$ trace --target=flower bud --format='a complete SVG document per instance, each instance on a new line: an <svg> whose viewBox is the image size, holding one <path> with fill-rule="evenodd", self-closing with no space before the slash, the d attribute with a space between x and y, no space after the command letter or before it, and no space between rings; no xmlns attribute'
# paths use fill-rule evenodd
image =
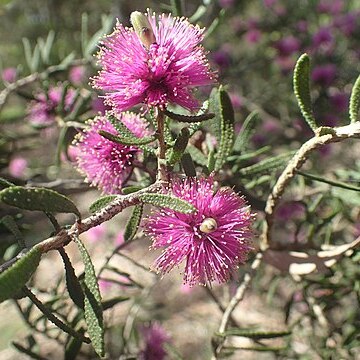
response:
<svg viewBox="0 0 360 360"><path fill-rule="evenodd" d="M156 41L155 37L148 19L144 14L138 11L134 11L136 12L132 12L130 16L130 20L137 35L140 41L144 46L147 49L149 49L151 44L155 43Z"/></svg>
<svg viewBox="0 0 360 360"><path fill-rule="evenodd" d="M216 230L217 228L217 222L212 218L208 218L204 219L200 226L200 231L204 233L210 233Z"/></svg>

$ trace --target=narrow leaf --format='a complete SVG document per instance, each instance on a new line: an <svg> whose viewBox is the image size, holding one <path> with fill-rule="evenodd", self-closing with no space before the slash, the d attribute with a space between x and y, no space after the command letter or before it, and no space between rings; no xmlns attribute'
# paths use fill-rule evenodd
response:
<svg viewBox="0 0 360 360"><path fill-rule="evenodd" d="M140 186L129 186L127 187L126 187L122 189L122 193L125 195L132 193L133 193L142 189L144 188Z"/></svg>
<svg viewBox="0 0 360 360"><path fill-rule="evenodd" d="M190 144L187 148L187 150L191 156L192 160L196 163L202 166L207 166L207 159L206 157L201 150L194 146Z"/></svg>
<svg viewBox="0 0 360 360"><path fill-rule="evenodd" d="M82 340L76 337L69 336L69 339L66 345L65 349L64 360L74 360L78 359L78 355L80 351L83 342L82 341ZM83 333L85 331L82 329L80 329L79 333Z"/></svg>
<svg viewBox="0 0 360 360"><path fill-rule="evenodd" d="M315 119L312 108L310 92L310 57L306 54L301 55L297 62L295 66L293 79L294 93L297 99L299 107L303 116L312 130L315 131L317 127Z"/></svg>
<svg viewBox="0 0 360 360"><path fill-rule="evenodd" d="M130 297L120 296L118 296L104 301L102 302L102 306L104 311L109 309L113 307L119 303L122 302L126 301L130 299Z"/></svg>
<svg viewBox="0 0 360 360"><path fill-rule="evenodd" d="M7 299L11 298L17 295L30 278L35 271L39 264L41 257L41 250L39 246L35 246L19 258L15 263L5 270L0 274L0 303Z"/></svg>
<svg viewBox="0 0 360 360"><path fill-rule="evenodd" d="M220 138L218 151L216 155L215 169L216 171L220 170L225 163L232 150L234 139L234 112L230 98L226 91L225 91L221 85L218 91L218 106L215 113L216 115L216 119L220 121L221 127L221 134Z"/></svg>
<svg viewBox="0 0 360 360"><path fill-rule="evenodd" d="M253 330L245 329L233 328L228 328L230 329L226 330L222 336L238 336L245 337L253 339L268 339L281 337L290 335L291 331L287 330L281 331L275 331Z"/></svg>
<svg viewBox="0 0 360 360"><path fill-rule="evenodd" d="M243 124L239 134L236 138L234 144L234 151L241 152L242 152L247 148L252 135L255 129L255 128L258 124L260 119L258 111L254 111L248 115Z"/></svg>
<svg viewBox="0 0 360 360"><path fill-rule="evenodd" d="M14 236L16 240L23 249L25 247L25 243L21 232L14 218L9 215L5 215L2 219L1 217L0 223L4 224L4 225Z"/></svg>
<svg viewBox="0 0 360 360"><path fill-rule="evenodd" d="M301 171L297 171L298 174L302 176L306 177L315 181L321 182L337 187L349 190L358 191L360 191L360 187L352 185L342 182L326 179L316 175L302 172Z"/></svg>
<svg viewBox="0 0 360 360"><path fill-rule="evenodd" d="M359 76L356 81L353 87L350 99L349 111L351 123L355 123L358 119L358 115L360 107L360 76Z"/></svg>
<svg viewBox="0 0 360 360"><path fill-rule="evenodd" d="M253 165L240 169L239 172L242 176L251 176L259 174L266 172L273 171L279 168L279 167L283 167L294 154L296 152L288 152L290 153L281 154L261 161Z"/></svg>
<svg viewBox="0 0 360 360"><path fill-rule="evenodd" d="M120 144L127 145L145 145L150 143L156 140L155 137L146 137L138 138L134 136L130 137L125 137L113 134L103 130L99 130L99 134L109 140Z"/></svg>
<svg viewBox="0 0 360 360"><path fill-rule="evenodd" d="M5 188L13 186L15 186L15 184L14 184L9 181L5 179L0 177L0 187Z"/></svg>
<svg viewBox="0 0 360 360"><path fill-rule="evenodd" d="M140 201L156 206L160 207L167 208L183 213L191 213L196 210L194 206L187 202L174 196L162 194L152 194L143 194L139 196Z"/></svg>
<svg viewBox="0 0 360 360"><path fill-rule="evenodd" d="M196 171L194 163L191 156L187 151L186 153L184 153L181 159L181 164L186 175L186 176L191 177L195 177L196 175Z"/></svg>
<svg viewBox="0 0 360 360"><path fill-rule="evenodd" d="M180 133L175 142L170 154L168 162L170 166L176 165L175 164L180 161L183 154L186 149L190 135L188 128L184 127L186 128L182 128Z"/></svg>
<svg viewBox="0 0 360 360"><path fill-rule="evenodd" d="M80 212L72 201L63 195L49 189L43 188L37 188L29 187L27 188L19 186L13 186L0 191L0 199L5 203L20 208L28 210L35 210L49 212L73 213L80 217Z"/></svg>
<svg viewBox="0 0 360 360"><path fill-rule="evenodd" d="M131 241L135 236L141 221L143 210L143 204L141 204L135 206L130 218L126 225L126 227L124 233L124 238L125 242Z"/></svg>
<svg viewBox="0 0 360 360"><path fill-rule="evenodd" d="M89 209L91 213L94 213L100 210L105 207L118 197L117 195L109 195L100 198L97 200L92 204L91 204Z"/></svg>
<svg viewBox="0 0 360 360"><path fill-rule="evenodd" d="M64 248L60 248L59 251L63 261L65 269L66 283L67 289L70 297L73 301L79 308L84 309L84 294L80 282L75 273L75 271L67 254Z"/></svg>
<svg viewBox="0 0 360 360"><path fill-rule="evenodd" d="M168 110L165 110L164 113L165 115L174 120L181 122L191 123L195 123L204 121L209 120L215 117L215 113L205 113L197 115L190 115L177 114L172 112Z"/></svg>
<svg viewBox="0 0 360 360"><path fill-rule="evenodd" d="M215 164L215 160L216 162L215 155L215 154L214 150L213 150L209 152L207 164L207 168L210 174L213 170L214 172Z"/></svg>
<svg viewBox="0 0 360 360"><path fill-rule="evenodd" d="M85 268L84 286L85 302L84 300L85 308L85 320L88 328L87 330L93 346L96 352L100 357L104 357L104 334L103 317L101 301L101 296L94 268L90 256L85 247L79 238L74 238L80 252Z"/></svg>

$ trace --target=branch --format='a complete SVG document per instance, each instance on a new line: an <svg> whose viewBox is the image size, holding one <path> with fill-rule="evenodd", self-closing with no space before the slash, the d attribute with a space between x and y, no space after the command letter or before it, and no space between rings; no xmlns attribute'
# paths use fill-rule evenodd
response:
<svg viewBox="0 0 360 360"><path fill-rule="evenodd" d="M243 299L246 291L249 286L252 279L260 265L262 261L263 256L262 252L258 252L256 256L252 264L251 263L251 268L249 272L245 273L244 277L242 281L237 289L235 294L230 301L223 315L219 328L218 333L223 335L229 322L231 318L233 312L237 306ZM219 355L225 341L227 337L223 336L219 341L214 351L214 355L213 360Z"/></svg>
<svg viewBox="0 0 360 360"><path fill-rule="evenodd" d="M140 202L139 196L146 193L154 193L161 190L165 182L158 181L148 187L127 195L118 195L117 198L108 205L90 216L82 220L79 220L68 229L63 228L55 235L39 243L38 245L43 253L45 253L51 250L55 250L65 246L71 242L74 237L111 219L127 207L139 204ZM25 249L14 258L6 262L0 266L0 273L8 268L25 254L30 249Z"/></svg>
<svg viewBox="0 0 360 360"><path fill-rule="evenodd" d="M356 138L360 138L360 121L346 126L335 128L321 127L317 129L315 136L302 145L301 147L290 161L285 169L278 179L267 199L265 210L265 220L261 240L261 247L264 252L271 244L271 232L273 221L274 211L289 182L294 178L297 172L305 162L313 151L326 144L335 142L339 142L345 139Z"/></svg>

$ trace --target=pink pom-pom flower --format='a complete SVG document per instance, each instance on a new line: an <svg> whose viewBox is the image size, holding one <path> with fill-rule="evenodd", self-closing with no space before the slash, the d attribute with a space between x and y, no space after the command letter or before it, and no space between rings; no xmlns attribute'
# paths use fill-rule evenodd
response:
<svg viewBox="0 0 360 360"><path fill-rule="evenodd" d="M93 86L105 93L106 102L118 111L127 110L138 104L143 103L150 107L156 107L165 108L168 103L176 104L189 110L195 110L198 106L198 102L192 94L192 88L214 83L215 75L210 69L205 52L200 43L203 39L204 29L191 24L184 18L173 17L169 15L143 14L136 12L132 14L131 20L139 18L141 23L140 32L131 28L125 28L118 22L113 33L102 41L102 47L99 53L99 63L102 68L98 75L93 78Z"/></svg>
<svg viewBox="0 0 360 360"><path fill-rule="evenodd" d="M173 180L171 187L173 195L190 203L197 209L194 213L185 214L169 209L162 209L153 213L145 222L145 231L153 240L152 248L165 248L155 262L154 266L157 271L163 274L167 273L186 259L184 275L184 282L192 286L196 284L208 284L214 281L221 283L226 282L239 264L245 261L247 254L251 249L250 241L253 216L243 197L239 195L229 188L221 188L214 192L213 187L213 178L189 178L182 180Z"/></svg>
<svg viewBox="0 0 360 360"><path fill-rule="evenodd" d="M100 135L98 131L103 130L116 135L116 130L106 117L99 116L88 122L88 126L83 132L78 135L75 145L77 148L77 160L78 170L85 176L87 181L93 186L100 188L104 193L113 194L119 193L123 185L130 176L133 170L133 163L140 151L138 147L134 146L129 146L113 142ZM122 113L118 118L135 136L140 137L149 135L150 131L146 128L145 120L138 115L133 113Z"/></svg>

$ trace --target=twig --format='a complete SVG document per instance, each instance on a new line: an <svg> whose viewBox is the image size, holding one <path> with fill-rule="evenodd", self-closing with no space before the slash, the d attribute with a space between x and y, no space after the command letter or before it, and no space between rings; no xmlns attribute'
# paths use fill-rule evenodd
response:
<svg viewBox="0 0 360 360"><path fill-rule="evenodd" d="M263 256L262 252L258 252L251 266L250 271L245 274L243 279L236 291L235 295L233 296L224 312L219 328L218 333L222 335L225 331L230 319L233 312L239 303L242 301L246 291L250 284L252 278L261 264ZM214 350L214 354L213 359L216 359L220 352L227 337L223 336L219 341L215 349Z"/></svg>
<svg viewBox="0 0 360 360"><path fill-rule="evenodd" d="M265 210L266 215L261 240L261 248L264 252L270 245L271 241L271 232L273 221L274 211L289 182L294 178L297 172L305 162L313 151L326 144L341 141L345 139L356 138L360 138L360 121L346 126L335 128L330 128L322 127L318 128L315 136L302 145L290 161L285 169L278 179L267 199Z"/></svg>

